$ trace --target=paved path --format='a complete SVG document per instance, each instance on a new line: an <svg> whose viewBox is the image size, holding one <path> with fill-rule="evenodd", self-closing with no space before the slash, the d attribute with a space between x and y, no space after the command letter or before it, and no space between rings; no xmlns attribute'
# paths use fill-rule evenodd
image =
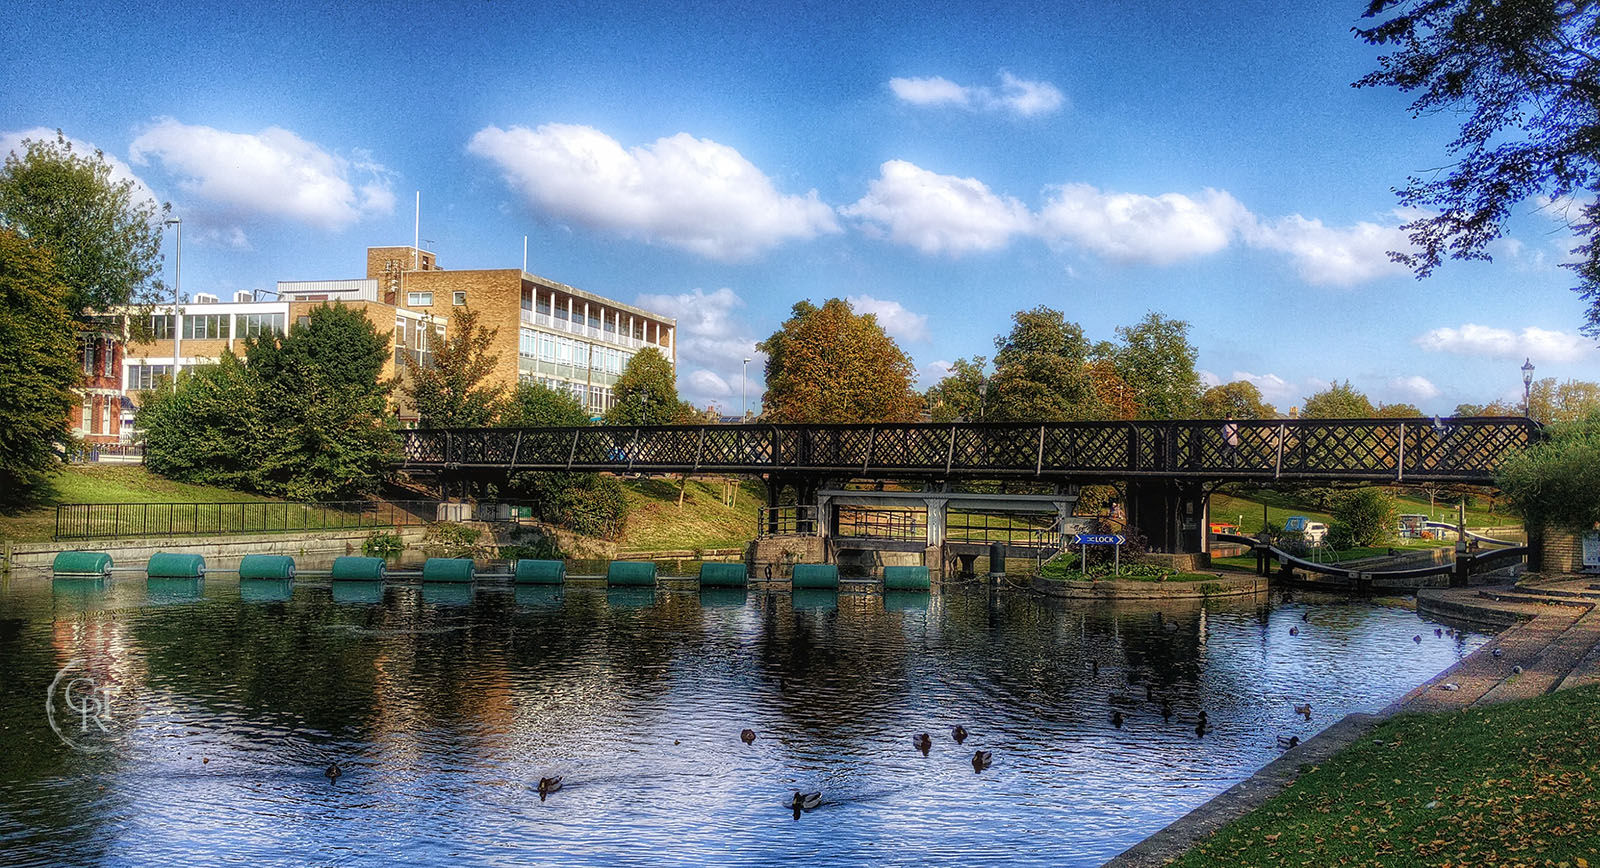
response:
<svg viewBox="0 0 1600 868"><path fill-rule="evenodd" d="M1105 864L1105 868L1142 868L1164 865L1227 823L1251 811L1291 783L1304 768L1323 761L1367 733L1386 716L1397 713L1449 711L1533 697L1554 691L1600 682L1600 577L1559 577L1543 580L1531 575L1515 586L1423 590L1418 593L1418 612L1445 621L1506 628L1479 650L1399 699L1377 715L1353 714L1283 755L1256 773Z"/></svg>

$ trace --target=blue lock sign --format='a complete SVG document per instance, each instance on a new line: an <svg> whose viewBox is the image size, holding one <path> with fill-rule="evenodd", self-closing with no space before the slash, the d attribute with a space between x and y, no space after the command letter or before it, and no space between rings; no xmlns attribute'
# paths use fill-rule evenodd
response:
<svg viewBox="0 0 1600 868"><path fill-rule="evenodd" d="M1120 546L1126 543L1126 538L1118 534L1096 534L1078 533L1075 539L1075 544L1082 546L1087 545L1107 545Z"/></svg>

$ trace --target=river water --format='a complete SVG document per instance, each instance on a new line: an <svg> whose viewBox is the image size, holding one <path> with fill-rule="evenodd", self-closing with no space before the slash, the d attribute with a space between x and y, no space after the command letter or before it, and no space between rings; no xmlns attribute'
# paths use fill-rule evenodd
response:
<svg viewBox="0 0 1600 868"><path fill-rule="evenodd" d="M770 865L1097 865L1243 778L1278 754L1277 735L1308 737L1351 711L1374 711L1483 644L1479 634L1441 635L1411 611L1334 598L1266 597L1149 605L1076 605L974 587L917 595L617 591L453 586L246 583L216 574L200 583L150 583L132 576L83 585L22 574L0 587L0 865ZM786 805L793 790L822 791L822 806L796 819ZM541 803L538 780L556 774L565 786ZM978 774L970 763L974 749L993 751L993 766ZM923 730L934 738L926 758L911 743ZM958 746L949 733L959 723L971 734ZM738 737L747 726L759 735L748 747ZM1195 734L1202 709L1212 731ZM1309 701L1310 722L1293 712Z"/></svg>

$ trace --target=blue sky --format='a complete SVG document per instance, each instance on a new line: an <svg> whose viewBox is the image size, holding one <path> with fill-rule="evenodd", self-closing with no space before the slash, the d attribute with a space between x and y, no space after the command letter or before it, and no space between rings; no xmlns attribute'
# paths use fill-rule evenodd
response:
<svg viewBox="0 0 1600 868"><path fill-rule="evenodd" d="M1561 267L1571 237L1553 209L1524 204L1491 263L1451 263L1421 283L1383 255L1403 244L1393 187L1444 164L1452 117L1411 118L1404 94L1351 88L1377 55L1349 33L1364 3L1236 3L1217 16L1186 3L980 4L607 4L481 2L343 6L25 3L13 11L0 62L0 150L48 129L103 150L184 219L184 290L225 293L286 280L360 276L366 246L411 242L415 192L422 192L422 237L446 268L516 267L527 234L530 272L679 316L681 392L738 411L741 362L799 299L841 296L878 315L932 383L942 362L991 353L1012 312L1043 304L1061 309L1097 340L1153 310L1190 322L1201 369L1216 381L1250 378L1283 410L1335 379L1348 379L1376 400L1413 402L1429 413L1521 394L1520 363L1531 356L1539 376L1600 380L1600 349L1576 333L1583 309Z"/></svg>

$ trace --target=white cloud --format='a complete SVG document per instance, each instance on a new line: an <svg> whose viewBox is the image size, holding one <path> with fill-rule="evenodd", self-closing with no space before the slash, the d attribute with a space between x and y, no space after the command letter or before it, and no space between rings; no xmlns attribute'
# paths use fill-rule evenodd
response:
<svg viewBox="0 0 1600 868"><path fill-rule="evenodd" d="M1227 192L1208 189L1195 198L1176 193L1153 196L1129 193L1105 193L1088 184L1071 184L1047 188L1047 201L1039 216L1040 233L1051 241L1067 241L1114 260L1144 262L1166 265L1215 252L1227 247L1238 226L1248 219L1249 211Z"/></svg>
<svg viewBox="0 0 1600 868"><path fill-rule="evenodd" d="M867 232L930 254L947 253L952 256L1004 247L1013 235L1030 230L1032 219L1027 208L1016 199L997 195L976 179L937 174L905 161L893 160L881 164L879 177L871 182L867 195L855 203L840 209L844 215L861 220Z"/></svg>
<svg viewBox="0 0 1600 868"><path fill-rule="evenodd" d="M915 313L905 308L900 302L878 299L870 295L847 296L848 303L857 314L873 314L886 333L900 342L919 342L928 339L927 315Z"/></svg>
<svg viewBox="0 0 1600 868"><path fill-rule="evenodd" d="M687 391L699 397L706 397L717 398L730 396L735 392L724 379L713 372L703 369L698 369L691 372L686 381Z"/></svg>
<svg viewBox="0 0 1600 868"><path fill-rule="evenodd" d="M199 125L187 125L170 118L159 118L132 141L129 158L140 167L155 161L176 178L180 189L234 214L271 216L303 222L327 230L342 229L368 216L392 213L395 204L391 172L373 160L368 152L353 148L347 157L332 153L286 129L272 126L257 133L235 133Z"/></svg>
<svg viewBox="0 0 1600 868"><path fill-rule="evenodd" d="M711 400L740 394L739 389L747 386L752 409L757 408L763 388L765 356L755 350L756 340L736 313L745 303L732 289L722 288L709 293L697 287L690 292L677 294L642 294L635 300L639 306L677 319L676 339L680 390L686 398L702 406ZM745 358L751 358L748 382L741 385Z"/></svg>
<svg viewBox="0 0 1600 868"><path fill-rule="evenodd" d="M950 373L952 369L952 363L946 360L939 360L924 365L919 368L917 374L917 384L918 388L926 389L936 384Z"/></svg>
<svg viewBox="0 0 1600 868"><path fill-rule="evenodd" d="M1225 382L1215 373L1205 369L1198 369L1196 372L1201 383L1207 389L1221 385Z"/></svg>
<svg viewBox="0 0 1600 868"><path fill-rule="evenodd" d="M1428 379L1418 375L1391 378L1388 382L1388 388L1391 394L1398 396L1408 403L1423 402L1432 400L1442 394L1441 390Z"/></svg>
<svg viewBox="0 0 1600 868"><path fill-rule="evenodd" d="M1278 375L1270 373L1258 374L1246 371L1235 370L1230 381L1246 381L1255 385L1265 401L1279 406L1280 411L1286 409L1281 405L1287 402L1294 402L1302 392L1302 388L1296 386ZM1318 389L1313 389L1305 394L1314 393ZM1314 384L1322 381L1313 380Z"/></svg>
<svg viewBox="0 0 1600 868"><path fill-rule="evenodd" d="M1060 89L1048 82L1022 79L1002 70L1000 87L963 86L942 77L908 78L892 78L889 83L890 89L900 101L921 106L952 106L977 111L1006 111L1021 117L1031 117L1055 112L1065 105L1066 99Z"/></svg>
<svg viewBox="0 0 1600 868"><path fill-rule="evenodd" d="M23 140L55 142L58 131L41 127L26 130L11 132L0 132L0 163L8 154L15 153L20 157L24 154ZM113 182L130 181L135 185L134 198L161 201L149 185L124 162L109 153L101 152L102 157L110 168L110 177ZM74 153L87 156L93 155L98 149L91 143L67 135L66 139Z"/></svg>
<svg viewBox="0 0 1600 868"><path fill-rule="evenodd" d="M834 212L813 189L804 195L780 195L769 178L732 147L682 133L629 149L597 129L580 125L546 124L535 129L484 127L468 143L468 152L494 162L510 186L536 210L560 220L686 250L708 258L726 261L748 260L783 243L840 231Z"/></svg>
<svg viewBox="0 0 1600 868"><path fill-rule="evenodd" d="M1268 222L1254 220L1245 231L1245 240L1251 246L1288 253L1302 279L1313 284L1347 286L1381 277L1408 273L1406 267L1391 261L1387 252L1408 250L1411 245L1406 233L1397 226L1401 215L1396 215L1396 225L1384 225L1363 221L1347 227L1326 226L1321 220L1292 215Z"/></svg>
<svg viewBox="0 0 1600 868"><path fill-rule="evenodd" d="M1551 362L1569 362L1596 358L1595 345L1577 334L1528 326L1519 332L1507 329L1468 323L1457 328L1442 327L1431 330L1415 338L1414 342L1424 350L1462 355L1511 360L1522 358Z"/></svg>

